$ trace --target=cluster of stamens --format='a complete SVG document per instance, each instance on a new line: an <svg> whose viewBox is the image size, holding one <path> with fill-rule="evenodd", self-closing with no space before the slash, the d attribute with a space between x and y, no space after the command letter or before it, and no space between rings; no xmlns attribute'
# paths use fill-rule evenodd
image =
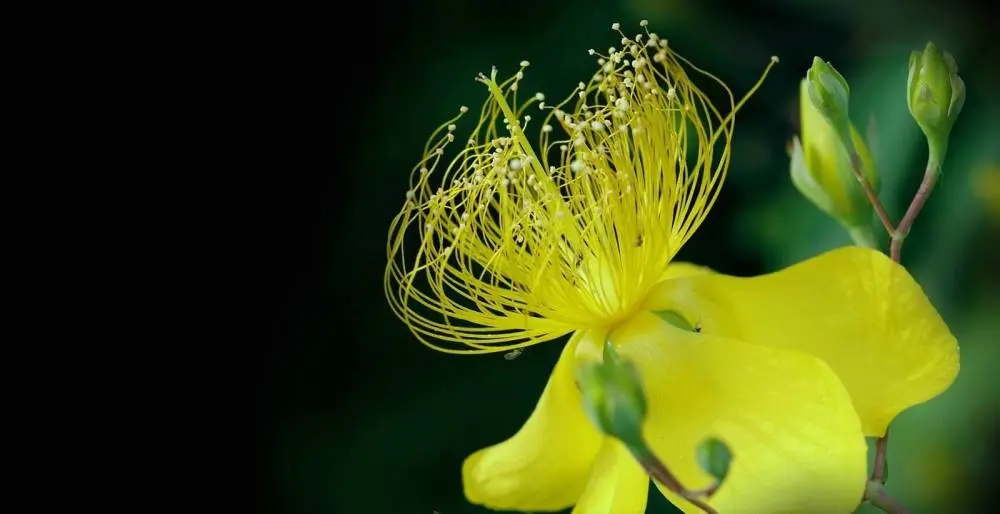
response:
<svg viewBox="0 0 1000 514"><path fill-rule="evenodd" d="M628 316L659 278L672 256L700 224L717 195L728 165L732 117L723 117L689 79L682 64L719 82L670 51L667 41L646 30L630 38L620 31L622 47L588 53L597 58L598 71L560 103L551 106L540 92L521 100L517 97L529 63L523 60L515 75L498 81L496 68L475 78L490 91L475 126L453 158L444 155L456 141L457 124L469 110L465 107L435 131L413 173L403 208L390 229L385 289L392 307L422 341L444 351L475 352L506 351L553 338L579 328L606 327ZM725 142L721 156L714 156L714 145ZM538 132L537 146L530 142L528 132ZM461 349L440 346L441 342L457 343ZM528 112L540 112L540 123Z"/></svg>

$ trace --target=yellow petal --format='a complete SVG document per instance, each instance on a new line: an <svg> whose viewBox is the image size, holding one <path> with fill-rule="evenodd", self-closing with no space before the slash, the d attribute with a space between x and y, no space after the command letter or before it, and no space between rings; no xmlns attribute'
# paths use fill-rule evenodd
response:
<svg viewBox="0 0 1000 514"><path fill-rule="evenodd" d="M710 268L684 262L670 262L661 277L662 280L705 274L714 272Z"/></svg>
<svg viewBox="0 0 1000 514"><path fill-rule="evenodd" d="M654 452L688 489L706 488L714 480L700 469L695 458L696 447L707 438L715 437L725 442L734 455L727 478L709 502L723 513L843 513L853 511L860 502L866 481L867 449L859 421L847 393L837 377L822 360L802 352L772 348L677 329L650 313L642 313L610 335L622 358L631 359L641 369L650 409L643 433ZM702 512L658 485L673 503L688 512Z"/></svg>
<svg viewBox="0 0 1000 514"><path fill-rule="evenodd" d="M747 279L714 274L684 277L663 282L651 293L646 307L651 310L675 310L689 317L706 333L774 347L800 349L823 359L840 378L851 395L866 435L881 436L897 413L934 397L949 387L959 371L958 343L919 286L906 270L877 251L855 246L834 250L772 274Z"/></svg>
<svg viewBox="0 0 1000 514"><path fill-rule="evenodd" d="M467 458L462 468L465 497L471 502L496 509L539 511L551 511L564 509L576 503L587 484L590 471L604 438L586 417L582 407L580 394L575 385L573 354L580 338L575 334L566 346L535 409L521 429L506 441L479 451Z"/></svg>
<svg viewBox="0 0 1000 514"><path fill-rule="evenodd" d="M587 487L572 512L574 514L644 514L647 502L649 485L649 477L627 449L617 440L606 437L593 467Z"/></svg>

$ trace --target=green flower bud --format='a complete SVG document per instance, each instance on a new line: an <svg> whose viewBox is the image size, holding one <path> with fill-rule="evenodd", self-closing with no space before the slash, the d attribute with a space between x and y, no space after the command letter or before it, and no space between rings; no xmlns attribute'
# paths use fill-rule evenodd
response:
<svg viewBox="0 0 1000 514"><path fill-rule="evenodd" d="M698 447L696 453L697 459L700 467L715 478L720 483L723 481L727 474L732 462L732 453L726 444L720 440L713 438L709 438L701 443Z"/></svg>
<svg viewBox="0 0 1000 514"><path fill-rule="evenodd" d="M577 383L582 393L584 409L591 421L604 433L617 438L630 448L644 447L641 428L647 413L646 397L637 368L630 362L618 360L616 355L612 360L606 356L603 363L582 363L576 370Z"/></svg>
<svg viewBox="0 0 1000 514"><path fill-rule="evenodd" d="M793 183L804 196L854 234L858 232L868 232L873 211L872 207L853 171L849 151L857 152L863 174L877 195L880 185L879 177L872 158L863 138L853 124L847 122L850 146L846 146L813 100L809 92L813 88L808 78L800 82L800 114L801 130L800 137L792 140L790 172Z"/></svg>
<svg viewBox="0 0 1000 514"><path fill-rule="evenodd" d="M807 72L807 95L814 107L827 121L833 128L835 133L847 144L849 139L849 87L843 76L831 65L818 57L814 57L812 65Z"/></svg>
<svg viewBox="0 0 1000 514"><path fill-rule="evenodd" d="M952 55L937 48L932 42L928 42L924 50L911 52L909 63L907 90L907 103L912 116L927 138L931 154L931 161L940 165L946 152L951 129L963 107L965 99L965 82L959 77L957 64Z"/></svg>

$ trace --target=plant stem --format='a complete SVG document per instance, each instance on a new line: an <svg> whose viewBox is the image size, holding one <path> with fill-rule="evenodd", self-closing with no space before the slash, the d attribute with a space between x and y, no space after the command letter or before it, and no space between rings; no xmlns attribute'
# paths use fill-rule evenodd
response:
<svg viewBox="0 0 1000 514"><path fill-rule="evenodd" d="M887 212L862 170L860 156L852 149L850 157L853 172L885 229L891 235L889 256L895 263L900 263L902 245L933 189L940 174L940 161L930 156L920 185L898 226L894 225ZM866 490L865 499L889 514L904 514L908 512L906 508L884 490L887 464L887 446L889 434L887 427L885 434L877 439L873 468L868 488Z"/></svg>
<svg viewBox="0 0 1000 514"><path fill-rule="evenodd" d="M867 484L865 495L865 499L873 505L890 514L909 514L908 509L899 501L889 495L884 489L881 484L872 481Z"/></svg>
<svg viewBox="0 0 1000 514"><path fill-rule="evenodd" d="M855 150L850 156L851 164L854 175L858 181L881 222L889 234L895 233L895 227L883 205L880 201L871 184L862 171L860 157Z"/></svg>
<svg viewBox="0 0 1000 514"><path fill-rule="evenodd" d="M885 484L886 457L888 438L889 434L887 429L885 434L876 440L876 451L874 461L872 474L870 480L879 484Z"/></svg>
<svg viewBox="0 0 1000 514"><path fill-rule="evenodd" d="M901 247L913 224L931 193L940 174L940 166L935 162L930 159L925 170L923 178L916 194L895 231L891 232L892 236L890 247L890 256L894 262L900 262Z"/></svg>
<svg viewBox="0 0 1000 514"><path fill-rule="evenodd" d="M629 447L631 452L650 477L662 484L668 489L702 510L707 514L718 514L717 510L702 500L714 493L717 488L718 483L703 490L688 490L658 458L647 448L641 448Z"/></svg>

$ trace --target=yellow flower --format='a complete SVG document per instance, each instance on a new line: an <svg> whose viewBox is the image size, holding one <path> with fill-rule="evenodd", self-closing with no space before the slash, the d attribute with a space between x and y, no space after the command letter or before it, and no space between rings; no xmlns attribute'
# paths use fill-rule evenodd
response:
<svg viewBox="0 0 1000 514"><path fill-rule="evenodd" d="M664 40L646 31L596 55L600 69L565 101L551 107L540 94L518 100L527 61L511 79L498 81L496 70L478 79L490 90L474 130L453 159L443 157L467 108L437 129L413 173L403 209L390 226L385 287L392 308L422 343L444 352L473 354L509 351L572 334L532 415L513 438L470 455L462 467L464 490L469 501L497 509L552 511L575 505L575 513L632 514L645 510L649 478L619 441L600 434L584 413L573 373L580 363L599 360L605 340L639 369L649 401L643 434L656 454L690 490L710 485L712 479L695 462L695 447L709 436L723 441L734 455L727 478L709 502L722 512L850 512L858 505L866 480L866 435L880 435L897 412L933 397L949 385L957 372L957 345L947 328L908 272L879 253L858 247L836 250L774 274L751 278L729 277L671 260L706 217L726 178L736 102L724 84L671 51ZM717 81L729 96L730 115L723 116L691 81L688 69ZM673 311L701 330L678 329L653 312ZM665 491L671 502L690 512L694 507ZM528 130L541 133L537 147L530 144Z"/></svg>

